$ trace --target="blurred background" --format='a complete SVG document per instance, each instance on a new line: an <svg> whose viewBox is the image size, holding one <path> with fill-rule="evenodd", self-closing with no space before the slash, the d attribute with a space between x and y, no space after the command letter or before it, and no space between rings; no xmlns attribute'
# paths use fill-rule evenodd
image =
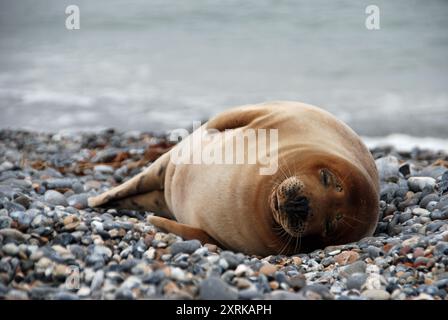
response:
<svg viewBox="0 0 448 320"><path fill-rule="evenodd" d="M243 1L185 0L136 1L46 0L0 0L0 128L23 128L48 131L71 130L88 130L112 127L122 130L163 131L175 128L191 126L193 120L203 120L231 106L274 100L298 100L325 108L346 122L362 136L378 137L396 133L419 137L448 138L448 0L424 1L403 0L302 1L260 0ZM370 31L365 28L365 7L374 3L380 8L381 30ZM81 30L67 30L65 8L72 4L79 5Z"/></svg>

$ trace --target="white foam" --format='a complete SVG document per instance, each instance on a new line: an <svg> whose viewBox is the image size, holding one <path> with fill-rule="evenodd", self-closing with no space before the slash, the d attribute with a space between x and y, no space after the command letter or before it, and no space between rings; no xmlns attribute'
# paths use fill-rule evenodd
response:
<svg viewBox="0 0 448 320"><path fill-rule="evenodd" d="M55 92L47 90L40 90L38 91L27 91L23 93L22 99L23 103L27 104L42 103L54 103L64 105L74 105L86 107L93 105L94 100L90 97L86 96L71 94L67 92Z"/></svg>
<svg viewBox="0 0 448 320"><path fill-rule="evenodd" d="M368 148L387 146L391 146L395 147L399 151L409 151L416 147L423 149L429 149L435 151L443 151L448 152L448 139L444 139L432 137L418 137L401 134L392 134L387 136L381 137L361 137Z"/></svg>

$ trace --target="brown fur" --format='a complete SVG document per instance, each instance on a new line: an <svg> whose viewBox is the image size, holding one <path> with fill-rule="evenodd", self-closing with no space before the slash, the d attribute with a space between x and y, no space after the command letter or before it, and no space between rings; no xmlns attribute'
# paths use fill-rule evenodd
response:
<svg viewBox="0 0 448 320"><path fill-rule="evenodd" d="M157 212L172 220L156 217L149 219L156 225L169 232L173 232L187 238L197 238L204 242L213 242L230 249L251 254L264 255L307 251L327 245L335 245L358 240L373 233L378 215L378 176L372 156L356 134L346 125L327 112L312 106L296 102L273 102L240 107L226 111L207 122L203 127L220 130L231 129L235 132L250 129L279 129L279 146L278 150L279 166L277 173L271 176L259 175L259 165L194 165L175 165L169 161L169 155L177 146L157 160L145 171L124 184L89 200L90 206L101 206L112 200L119 206ZM298 237L289 234L282 223L285 217L273 207L275 198L281 205L286 199L281 191L282 183L300 186L300 193L310 198L311 217ZM320 180L321 169L330 170L329 186L324 186Z"/></svg>

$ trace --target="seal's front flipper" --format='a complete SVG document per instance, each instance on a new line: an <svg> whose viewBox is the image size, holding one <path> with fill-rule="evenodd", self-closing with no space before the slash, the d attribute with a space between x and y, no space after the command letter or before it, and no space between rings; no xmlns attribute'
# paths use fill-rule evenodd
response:
<svg viewBox="0 0 448 320"><path fill-rule="evenodd" d="M165 171L170 157L170 153L165 153L146 169L131 179L120 185L97 196L88 199L88 205L91 207L96 207L103 206L113 201L115 203L121 206L119 201L125 201L125 199L153 191L164 189ZM150 211L151 207L146 210Z"/></svg>
<svg viewBox="0 0 448 320"><path fill-rule="evenodd" d="M148 221L155 226L165 232L172 233L178 235L186 240L190 240L197 239L203 244L207 243L216 245L221 246L218 242L211 237L204 231L198 228L192 227L175 221L160 217L153 216L148 217Z"/></svg>

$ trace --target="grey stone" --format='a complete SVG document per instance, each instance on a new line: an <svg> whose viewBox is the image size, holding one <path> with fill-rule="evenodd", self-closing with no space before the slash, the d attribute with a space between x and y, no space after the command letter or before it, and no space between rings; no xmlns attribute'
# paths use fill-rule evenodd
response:
<svg viewBox="0 0 448 320"><path fill-rule="evenodd" d="M440 198L439 195L435 194L434 192L423 197L420 202L420 205L422 208L426 208L430 202L434 201L438 202Z"/></svg>
<svg viewBox="0 0 448 320"><path fill-rule="evenodd" d="M27 196L25 195L20 195L20 196L14 199L14 202L21 205L26 208L28 208L32 200Z"/></svg>
<svg viewBox="0 0 448 320"><path fill-rule="evenodd" d="M113 167L106 165L96 165L94 168L94 172L97 174L113 174L114 172L114 171Z"/></svg>
<svg viewBox="0 0 448 320"><path fill-rule="evenodd" d="M124 287L126 288L121 288L115 292L115 299L120 300L131 300L135 299L133 292L132 293L131 289Z"/></svg>
<svg viewBox="0 0 448 320"><path fill-rule="evenodd" d="M2 251L7 255L12 256L16 256L19 252L19 248L13 243L9 243L4 245L3 244Z"/></svg>
<svg viewBox="0 0 448 320"><path fill-rule="evenodd" d="M54 190L47 190L44 196L45 201L53 205L67 206L67 202L65 196L60 193Z"/></svg>
<svg viewBox="0 0 448 320"><path fill-rule="evenodd" d="M393 183L387 183L385 184L381 184L380 195L381 200L388 202L390 202L392 201L394 197L396 192L399 190L399 186L397 184Z"/></svg>
<svg viewBox="0 0 448 320"><path fill-rule="evenodd" d="M398 177L399 173L399 163L397 158L393 156L386 156L375 160L375 163L377 167L379 175L381 180L386 180L392 177Z"/></svg>
<svg viewBox="0 0 448 320"><path fill-rule="evenodd" d="M448 242L440 242L435 246L434 251L434 253L438 255L448 255Z"/></svg>
<svg viewBox="0 0 448 320"><path fill-rule="evenodd" d="M258 291L256 287L254 286L252 286L250 287L239 291L238 294L239 299L249 300L253 299L260 298L262 297L262 293Z"/></svg>
<svg viewBox="0 0 448 320"><path fill-rule="evenodd" d="M443 221L436 221L429 223L426 227L426 231L432 232L436 232L439 228L445 224L445 222Z"/></svg>
<svg viewBox="0 0 448 320"><path fill-rule="evenodd" d="M9 212L20 211L18 212L23 212L27 209L24 206L18 203L12 202L7 202L2 206Z"/></svg>
<svg viewBox="0 0 448 320"><path fill-rule="evenodd" d="M407 211L402 213L399 215L399 222L402 223L403 223L411 219L413 216L411 211Z"/></svg>
<svg viewBox="0 0 448 320"><path fill-rule="evenodd" d="M324 258L321 262L321 264L325 267L329 266L330 265L335 263L335 261L333 257L328 257Z"/></svg>
<svg viewBox="0 0 448 320"><path fill-rule="evenodd" d="M102 150L97 153L91 160L91 162L97 163L102 162L109 162L113 160L117 155L119 153L119 149L109 148L108 149Z"/></svg>
<svg viewBox="0 0 448 320"><path fill-rule="evenodd" d="M102 270L97 270L92 280L90 288L91 291L94 292L98 290L100 290L104 280L104 271Z"/></svg>
<svg viewBox="0 0 448 320"><path fill-rule="evenodd" d="M28 300L28 293L25 291L13 289L12 289L6 294L5 299L8 300Z"/></svg>
<svg viewBox="0 0 448 320"><path fill-rule="evenodd" d="M186 241L182 241L173 243L170 248L171 250L171 254L174 256L179 253L186 253L191 254L195 251L201 247L201 245L200 241L196 240L188 240Z"/></svg>
<svg viewBox="0 0 448 320"><path fill-rule="evenodd" d="M362 292L362 296L372 300L387 300L390 298L390 294L387 291L379 289L369 289Z"/></svg>
<svg viewBox="0 0 448 320"><path fill-rule="evenodd" d="M20 242L21 242L25 241L28 237L28 235L25 235L21 232L15 229L10 228L0 229L0 235L6 239L13 240Z"/></svg>
<svg viewBox="0 0 448 320"><path fill-rule="evenodd" d="M113 253L111 249L105 246L101 245L95 245L93 250L93 254L98 255L105 256L103 257L111 258Z"/></svg>
<svg viewBox="0 0 448 320"><path fill-rule="evenodd" d="M88 195L86 194L76 194L67 198L67 201L68 205L74 207L78 209L83 209L88 207Z"/></svg>
<svg viewBox="0 0 448 320"><path fill-rule="evenodd" d="M354 273L348 277L346 283L347 289L351 290L352 289L360 290L362 286L365 282L367 278L367 274L363 273Z"/></svg>
<svg viewBox="0 0 448 320"><path fill-rule="evenodd" d="M411 177L408 179L408 183L410 190L415 191L413 192L423 191L425 188L434 189L435 185L436 185L436 181L434 178L430 177Z"/></svg>
<svg viewBox="0 0 448 320"><path fill-rule="evenodd" d="M79 297L75 294L70 292L62 291L63 292L58 292L52 295L52 299L55 300L79 300Z"/></svg>
<svg viewBox="0 0 448 320"><path fill-rule="evenodd" d="M321 284L312 284L303 288L300 292L302 294L307 298L313 298L316 296L314 295L310 295L310 293L313 293L318 295L321 299L328 300L334 299L334 297L331 293L327 287Z"/></svg>
<svg viewBox="0 0 448 320"><path fill-rule="evenodd" d="M242 263L244 259L244 255L238 254L236 254L230 251L222 251L221 254L221 258L224 258L227 262L230 269L235 269L238 265Z"/></svg>
<svg viewBox="0 0 448 320"><path fill-rule="evenodd" d="M448 190L448 171L446 171L441 177L441 179L437 186L440 194L445 194Z"/></svg>
<svg viewBox="0 0 448 320"><path fill-rule="evenodd" d="M215 277L211 277L204 280L200 283L199 289L199 293L200 299L207 300L234 300L238 298L238 294L237 290L233 288L220 279Z"/></svg>
<svg viewBox="0 0 448 320"><path fill-rule="evenodd" d="M44 181L43 185L48 189L71 189L73 185L74 180L73 179L63 178L53 178L45 181Z"/></svg>
<svg viewBox="0 0 448 320"><path fill-rule="evenodd" d="M267 296L268 299L277 300L305 300L305 298L302 294L289 292L290 291L279 290L275 290L277 291L273 291L270 295Z"/></svg>
<svg viewBox="0 0 448 320"><path fill-rule="evenodd" d="M11 224L13 220L13 219L7 216L0 216L0 229L10 228Z"/></svg>
<svg viewBox="0 0 448 320"><path fill-rule="evenodd" d="M366 251L370 255L368 256L372 259L374 259L381 255L382 250L380 248L373 246L369 246Z"/></svg>
<svg viewBox="0 0 448 320"><path fill-rule="evenodd" d="M12 163L8 161L5 161L0 164L0 172L2 172L13 169L14 167L13 163Z"/></svg>
<svg viewBox="0 0 448 320"><path fill-rule="evenodd" d="M287 282L290 287L297 290L298 289L300 289L306 286L306 278L302 275L297 275L289 278L287 278Z"/></svg>
<svg viewBox="0 0 448 320"><path fill-rule="evenodd" d="M340 269L342 273L348 275L348 276L357 273L365 273L367 265L364 261L357 261L353 263L342 267Z"/></svg>

